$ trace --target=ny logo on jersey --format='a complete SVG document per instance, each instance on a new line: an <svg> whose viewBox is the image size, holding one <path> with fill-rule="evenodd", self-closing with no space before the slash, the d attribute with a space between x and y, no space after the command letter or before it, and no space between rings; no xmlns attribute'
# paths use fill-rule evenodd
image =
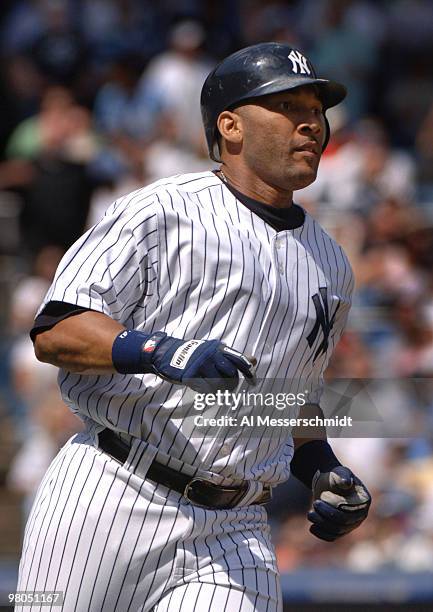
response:
<svg viewBox="0 0 433 612"><path fill-rule="evenodd" d="M297 74L299 69L300 74L312 74L307 64L307 59L298 51L292 50L288 57L292 63L292 71Z"/></svg>
<svg viewBox="0 0 433 612"><path fill-rule="evenodd" d="M312 298L316 312L316 321L314 326L307 339L310 349L314 344L321 328L323 332L323 339L316 351L313 360L314 361L322 354L324 354L328 348L329 344L329 336L334 324L336 315L340 305L340 299L338 302L334 312L331 318L329 316L327 287L319 287L319 293L312 296Z"/></svg>

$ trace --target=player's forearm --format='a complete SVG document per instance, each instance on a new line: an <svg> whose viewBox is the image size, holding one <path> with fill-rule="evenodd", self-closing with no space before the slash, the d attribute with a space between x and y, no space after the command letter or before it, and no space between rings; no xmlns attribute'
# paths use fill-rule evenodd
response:
<svg viewBox="0 0 433 612"><path fill-rule="evenodd" d="M116 372L112 359L112 348L114 340L124 327L109 317L101 313L93 311L87 311L82 313L69 317L58 323L52 328L38 334L35 340L35 354L38 359L69 371L86 374L107 374Z"/></svg>

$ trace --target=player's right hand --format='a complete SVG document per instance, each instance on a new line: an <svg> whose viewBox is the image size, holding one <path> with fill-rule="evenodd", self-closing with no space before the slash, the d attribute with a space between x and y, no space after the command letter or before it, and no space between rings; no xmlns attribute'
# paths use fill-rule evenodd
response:
<svg viewBox="0 0 433 612"><path fill-rule="evenodd" d="M239 383L239 371L243 374L248 383L254 383L254 365L253 360L246 357L241 353L217 340L182 340L169 336L164 332L155 332L144 344L142 348L142 356L143 364L149 366L151 371L169 382L186 385L196 391L203 393L210 393L220 390L226 390L233 391Z"/></svg>

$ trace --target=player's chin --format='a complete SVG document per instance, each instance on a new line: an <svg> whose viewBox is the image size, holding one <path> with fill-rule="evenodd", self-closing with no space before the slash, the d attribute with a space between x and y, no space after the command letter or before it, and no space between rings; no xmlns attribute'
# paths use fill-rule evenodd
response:
<svg viewBox="0 0 433 612"><path fill-rule="evenodd" d="M317 167L306 166L304 163L300 168L299 165L296 169L296 173L292 174L291 181L292 185L291 188L293 191L302 189L314 182L317 176Z"/></svg>

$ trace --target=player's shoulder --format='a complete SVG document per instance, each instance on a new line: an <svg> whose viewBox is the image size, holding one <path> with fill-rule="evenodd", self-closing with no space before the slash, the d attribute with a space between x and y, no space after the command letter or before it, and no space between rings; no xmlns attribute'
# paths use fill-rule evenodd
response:
<svg viewBox="0 0 433 612"><path fill-rule="evenodd" d="M138 208L151 210L168 204L178 197L184 196L188 194L193 194L220 184L221 182L212 171L178 174L163 178L145 186L139 188L121 197L113 203L107 211L108 214L118 213Z"/></svg>
<svg viewBox="0 0 433 612"><path fill-rule="evenodd" d="M197 194L205 190L211 189L213 187L221 185L220 179L211 171L202 171L204 172L199 172L179 174L163 179L158 186L160 193L164 193L168 194L172 197L174 197L178 194L182 197L186 197Z"/></svg>

